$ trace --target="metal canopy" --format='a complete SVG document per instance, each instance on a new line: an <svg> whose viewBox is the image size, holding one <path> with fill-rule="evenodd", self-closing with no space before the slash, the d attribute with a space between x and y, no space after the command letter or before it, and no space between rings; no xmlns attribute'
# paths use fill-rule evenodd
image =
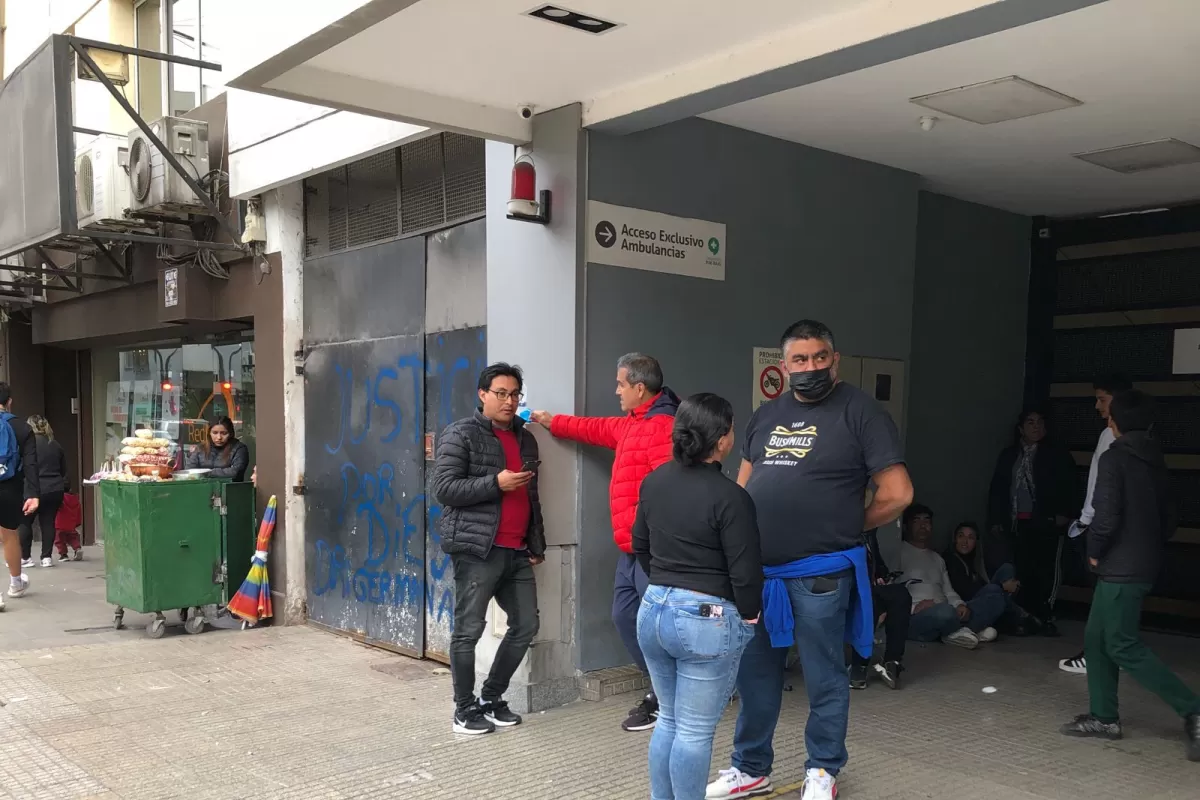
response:
<svg viewBox="0 0 1200 800"><path fill-rule="evenodd" d="M47 285L47 289L81 290L81 279L131 282L132 276L126 256L129 243L192 247L199 250L247 252L238 234L203 187L186 170L93 59L88 50L102 50L219 72L220 64L66 35L53 35L0 85L0 141L7 143L0 151L0 261L25 252L24 265L4 264L3 269L33 275L60 277L67 287ZM189 219L141 218L129 216L112 230L79 229L76 206L74 133L93 133L73 124L73 60L78 59L107 90L159 152L170 169L178 173L232 243L177 238L166 235L168 224L186 225ZM81 272L79 258L93 258L115 269L117 274ZM45 253L46 249L76 254L74 268L58 267ZM0 301L11 297L0 292Z"/></svg>

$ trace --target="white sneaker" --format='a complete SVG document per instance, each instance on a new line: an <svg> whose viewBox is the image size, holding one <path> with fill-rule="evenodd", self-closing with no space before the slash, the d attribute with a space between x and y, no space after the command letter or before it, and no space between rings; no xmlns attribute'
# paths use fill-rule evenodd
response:
<svg viewBox="0 0 1200 800"><path fill-rule="evenodd" d="M0 591L0 612L3 612L5 610L5 606L4 593Z"/></svg>
<svg viewBox="0 0 1200 800"><path fill-rule="evenodd" d="M947 636L942 637L943 643L953 645L967 649L974 649L979 643L979 639L974 632L964 626L953 633Z"/></svg>
<svg viewBox="0 0 1200 800"><path fill-rule="evenodd" d="M978 640L983 643L987 643L995 641L998 636L997 630L993 627L988 626L977 634Z"/></svg>
<svg viewBox="0 0 1200 800"><path fill-rule="evenodd" d="M45 568L49 568L55 566L52 558L49 557L41 559L41 567Z"/></svg>
<svg viewBox="0 0 1200 800"><path fill-rule="evenodd" d="M807 769L801 800L834 800L837 796L836 777L829 774L823 769Z"/></svg>
<svg viewBox="0 0 1200 800"><path fill-rule="evenodd" d="M772 793L772 786L769 777L752 777L733 767L729 769L719 771L718 779L707 786L705 796L706 800L722 800L726 798L738 798L765 795Z"/></svg>
<svg viewBox="0 0 1200 800"><path fill-rule="evenodd" d="M1066 672L1074 674L1087 674L1086 660L1085 656L1082 652L1075 657L1064 659L1059 661L1059 668Z"/></svg>
<svg viewBox="0 0 1200 800"><path fill-rule="evenodd" d="M30 568L36 566L36 561L32 558L27 558L22 560L21 564L22 568Z"/></svg>
<svg viewBox="0 0 1200 800"><path fill-rule="evenodd" d="M10 579L10 587L8 590L8 596L12 598L19 598L25 595L29 588L29 578L22 572L19 585L12 585Z"/></svg>

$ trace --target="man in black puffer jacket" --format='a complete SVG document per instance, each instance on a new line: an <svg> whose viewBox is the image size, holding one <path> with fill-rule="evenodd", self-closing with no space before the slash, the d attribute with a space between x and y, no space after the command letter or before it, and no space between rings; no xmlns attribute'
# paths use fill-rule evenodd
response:
<svg viewBox="0 0 1200 800"><path fill-rule="evenodd" d="M456 708L452 729L459 734L481 734L522 722L502 698L539 628L534 567L545 559L545 537L538 491L538 444L516 413L524 382L520 368L497 362L483 370L478 383L479 408L472 417L448 425L439 439L432 481L433 496L444 508L440 522L443 551L452 558L455 580L454 629L449 647ZM475 695L475 648L484 631L488 605L493 596L507 616L507 632L498 649L478 700Z"/></svg>
<svg viewBox="0 0 1200 800"><path fill-rule="evenodd" d="M1086 535L1089 566L1098 575L1084 640L1091 711L1060 728L1065 735L1117 739L1123 736L1118 714L1118 679L1120 669L1164 700L1183 718L1189 759L1200 762L1200 697L1180 680L1142 641L1138 632L1142 605L1160 570L1166 543L1174 533L1175 523L1168 488L1168 474L1161 448L1150 433L1154 409L1149 396L1133 390L1114 396L1109 409L1109 425L1117 439L1099 459L1093 502L1095 514Z"/></svg>

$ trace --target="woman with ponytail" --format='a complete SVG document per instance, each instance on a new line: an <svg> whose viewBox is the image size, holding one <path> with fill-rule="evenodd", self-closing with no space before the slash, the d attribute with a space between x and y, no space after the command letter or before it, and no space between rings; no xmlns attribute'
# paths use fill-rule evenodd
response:
<svg viewBox="0 0 1200 800"><path fill-rule="evenodd" d="M722 473L722 461L734 449L733 412L729 402L715 394L701 393L684 400L676 413L673 430L673 459L648 475L643 481L632 535L634 552L650 580L638 614L638 641L645 656L660 710L648 752L652 800L700 800L704 799L715 728L732 693L743 649L751 639L761 609L763 576L754 503L745 491Z"/></svg>

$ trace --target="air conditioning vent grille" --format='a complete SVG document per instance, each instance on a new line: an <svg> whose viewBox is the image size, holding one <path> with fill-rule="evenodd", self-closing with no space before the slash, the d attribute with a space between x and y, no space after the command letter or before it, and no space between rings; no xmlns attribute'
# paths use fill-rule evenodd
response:
<svg viewBox="0 0 1200 800"><path fill-rule="evenodd" d="M130 148L129 159L129 169L130 189L134 199L138 202L144 202L149 194L151 186L151 156L149 144L145 138L137 137Z"/></svg>
<svg viewBox="0 0 1200 800"><path fill-rule="evenodd" d="M79 160L76 178L77 198L78 211L80 216L90 216L95 212L94 169L91 154L85 154Z"/></svg>

